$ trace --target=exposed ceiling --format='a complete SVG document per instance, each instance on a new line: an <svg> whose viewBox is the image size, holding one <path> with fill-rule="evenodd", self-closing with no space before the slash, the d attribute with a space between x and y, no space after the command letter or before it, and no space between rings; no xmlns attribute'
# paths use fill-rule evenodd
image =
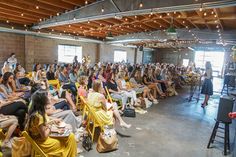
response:
<svg viewBox="0 0 236 157"><path fill-rule="evenodd" d="M236 31L236 3L232 0L183 0L179 1L175 0L165 0L166 3L153 0L131 0L129 5L126 0L68 0L0 0L0 26L8 28L41 33L45 33L72 36L75 37L83 37L105 41L107 36L114 37L127 37L127 35L134 38L135 34L142 32L146 32L149 33L157 31L165 31L172 26L176 29L189 31L193 36L192 38L186 40L198 42L202 39L198 35L191 32L209 31L220 36L214 36L214 40L223 40L222 34L229 31ZM145 45L150 45L150 43L160 43L163 41L157 40L151 40ZM138 41L131 44L140 45L144 42ZM173 41L177 42L184 41L179 37ZM236 39L229 39L233 43Z"/></svg>

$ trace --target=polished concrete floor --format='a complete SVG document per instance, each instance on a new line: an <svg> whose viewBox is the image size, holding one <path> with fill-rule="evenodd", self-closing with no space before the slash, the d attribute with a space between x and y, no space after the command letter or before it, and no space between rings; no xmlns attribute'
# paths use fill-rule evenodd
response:
<svg viewBox="0 0 236 157"><path fill-rule="evenodd" d="M148 109L148 113L143 115L137 114L137 118L124 118L127 122L132 124L132 128L125 130L119 129L117 130L132 137L129 138L119 137L119 149L113 152L101 154L97 153L96 148L96 144L94 144L93 149L89 152L84 152L79 156L92 157L96 156L107 157L172 157L223 157L223 143L215 143L211 149L207 149L207 145L215 122L214 119L216 117L221 87L222 89L222 81L218 79L214 79L214 94L211 98L208 105L205 109L201 108L201 103L203 100L203 96L200 97L200 101L198 103L194 98L190 103L186 99L188 96L187 89L179 91L179 96L171 97L160 101L160 103ZM231 125L231 147L233 148L235 130L234 124ZM232 152L227 156L232 156L233 152Z"/></svg>

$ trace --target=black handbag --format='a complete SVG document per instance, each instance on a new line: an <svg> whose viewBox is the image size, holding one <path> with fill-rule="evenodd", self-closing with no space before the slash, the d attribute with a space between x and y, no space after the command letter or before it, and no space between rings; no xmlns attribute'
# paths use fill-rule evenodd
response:
<svg viewBox="0 0 236 157"><path fill-rule="evenodd" d="M83 136L82 143L83 148L87 151L90 151L92 148L92 144L93 144L90 136L86 134L86 135Z"/></svg>
<svg viewBox="0 0 236 157"><path fill-rule="evenodd" d="M124 110L123 115L126 117L136 117L135 109L130 108L130 107L131 106L127 105Z"/></svg>

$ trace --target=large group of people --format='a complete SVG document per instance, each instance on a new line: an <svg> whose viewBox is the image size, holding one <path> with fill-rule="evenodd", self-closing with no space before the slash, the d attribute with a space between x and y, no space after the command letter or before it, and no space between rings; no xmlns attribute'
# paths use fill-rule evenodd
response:
<svg viewBox="0 0 236 157"><path fill-rule="evenodd" d="M75 59L73 63L69 64L58 64L42 65L38 63L34 65L31 76L27 75L23 67L19 64L15 58L15 54L12 54L10 58L4 64L0 78L0 116L7 119L4 121L0 121L0 127L6 131L6 137L2 143L2 147L7 147L11 148L11 138L16 130L21 131L26 130L32 138L46 154L66 156L75 156L79 151L76 144L79 140L77 134L79 134L84 120L78 110L78 106L80 106L79 96L82 96L95 111L99 121L106 125L112 126L116 123L125 128L130 128L131 124L126 123L122 116L128 104L133 110L138 108L144 110L152 105L157 104L160 99L165 99L170 96L178 95L176 89L181 87L186 84L184 75L192 71L192 68L181 67L166 63L144 64L112 63L97 63L92 66L80 63ZM53 129L51 124L61 124L64 123L71 129L71 133L68 137L62 138L51 137L50 134ZM59 80L60 85L60 89L48 83L52 80ZM108 98L108 94L113 99L118 101L111 102ZM211 75L208 70L206 76L210 79ZM206 105L209 97L207 97L203 105ZM209 81L205 84L210 84Z"/></svg>

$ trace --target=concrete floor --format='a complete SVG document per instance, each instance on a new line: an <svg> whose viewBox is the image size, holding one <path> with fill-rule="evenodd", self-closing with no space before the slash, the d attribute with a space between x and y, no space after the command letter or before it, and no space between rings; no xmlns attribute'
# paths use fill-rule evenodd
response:
<svg viewBox="0 0 236 157"><path fill-rule="evenodd" d="M117 129L121 132L132 136L129 138L123 138L119 137L119 149L113 152L101 154L97 153L96 148L96 144L94 144L93 149L89 152L84 152L79 156L92 157L96 156L101 157L143 157L141 156L150 157L223 157L223 144L218 143L214 143L214 148L210 149L206 148L215 123L214 118L216 117L219 99L219 91L222 87L221 84L221 80L215 79L214 95L210 98L209 105L204 109L200 107L203 100L203 95L199 102L193 99L192 103L186 100L187 95L186 90L179 91L179 96L171 97L160 101L159 104L151 107L146 114L142 115L138 114L136 118L124 118L127 122L132 124L132 128L127 130ZM231 125L231 144L233 149L235 130L234 124ZM227 156L232 156L232 153Z"/></svg>

